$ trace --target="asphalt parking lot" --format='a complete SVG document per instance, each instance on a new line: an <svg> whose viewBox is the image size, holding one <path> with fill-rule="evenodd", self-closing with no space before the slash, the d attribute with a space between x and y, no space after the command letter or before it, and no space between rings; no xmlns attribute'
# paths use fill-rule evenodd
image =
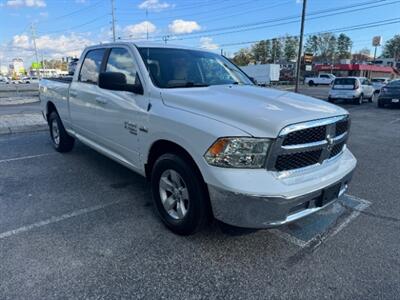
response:
<svg viewBox="0 0 400 300"><path fill-rule="evenodd" d="M234 299L263 299L267 298L316 299L326 298L345 299L397 299L400 292L400 158L400 109L377 109L375 103L366 103L360 106L342 105L352 113L352 128L349 146L358 160L358 167L347 195L339 202L310 219L275 230L250 231L223 226L215 222L206 230L190 237L181 237L173 234L163 226L156 215L150 196L149 186L143 178L79 143L71 153L60 154L53 151L47 132L0 135L0 299L111 298Z"/></svg>

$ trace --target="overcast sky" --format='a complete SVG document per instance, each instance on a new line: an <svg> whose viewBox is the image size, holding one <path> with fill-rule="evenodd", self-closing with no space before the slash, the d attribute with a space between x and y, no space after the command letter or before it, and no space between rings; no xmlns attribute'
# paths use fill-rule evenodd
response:
<svg viewBox="0 0 400 300"><path fill-rule="evenodd" d="M302 5L301 0L166 0L115 0L115 11L118 37L124 40L146 39L148 33L149 39L162 42L163 36L168 36L171 43L200 47L219 52L222 47L229 55L241 48L250 45L248 42L288 35L298 35L301 10ZM36 41L40 57L51 58L60 58L67 55L77 56L87 44L111 41L111 0L0 0L0 58L3 65L8 63L13 57L22 57L28 66L34 59L31 24L36 32ZM354 41L353 52L365 47L372 48L371 40L374 35L382 35L385 41L400 31L400 1L390 0L377 0L373 1L363 0L308 0L307 12L309 16L305 26L305 33L311 33L342 28ZM354 26L361 26L361 30Z"/></svg>

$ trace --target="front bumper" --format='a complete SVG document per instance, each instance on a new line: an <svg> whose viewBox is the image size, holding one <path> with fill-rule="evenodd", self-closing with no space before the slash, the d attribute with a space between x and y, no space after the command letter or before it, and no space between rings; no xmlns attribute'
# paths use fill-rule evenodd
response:
<svg viewBox="0 0 400 300"><path fill-rule="evenodd" d="M352 177L353 171L352 171L333 184L307 194L291 198L277 197L265 197L234 193L211 186L208 186L214 215L215 218L225 223L236 226L247 228L269 228L290 223L317 212L333 203L344 194ZM340 188L339 197L321 206L317 203L321 201L323 190L340 183Z"/></svg>

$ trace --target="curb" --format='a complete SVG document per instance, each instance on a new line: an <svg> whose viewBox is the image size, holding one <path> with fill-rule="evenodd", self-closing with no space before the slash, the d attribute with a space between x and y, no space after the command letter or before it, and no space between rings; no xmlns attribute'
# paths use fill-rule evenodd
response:
<svg viewBox="0 0 400 300"><path fill-rule="evenodd" d="M28 125L22 126L4 127L0 127L0 136L2 135L6 135L20 133L37 132L42 131L46 131L49 129L48 128L47 124L41 124L39 125Z"/></svg>
<svg viewBox="0 0 400 300"><path fill-rule="evenodd" d="M0 98L0 106L12 106L30 104L39 103L40 101L40 99L36 97L27 97L29 98L23 97L10 97L6 98Z"/></svg>

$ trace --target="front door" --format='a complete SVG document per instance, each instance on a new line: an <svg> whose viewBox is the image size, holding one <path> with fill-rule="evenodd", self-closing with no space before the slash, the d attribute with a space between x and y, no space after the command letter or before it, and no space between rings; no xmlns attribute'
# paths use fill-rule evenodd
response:
<svg viewBox="0 0 400 300"><path fill-rule="evenodd" d="M103 145L121 157L137 167L139 167L139 155L138 136L141 134L146 134L147 130L148 102L147 97L130 92L124 91L115 91L100 89L101 93L96 102L97 122L96 131ZM130 48L121 47L111 48L106 59L105 72L116 72L123 73L126 77L128 85L139 81L137 64Z"/></svg>

